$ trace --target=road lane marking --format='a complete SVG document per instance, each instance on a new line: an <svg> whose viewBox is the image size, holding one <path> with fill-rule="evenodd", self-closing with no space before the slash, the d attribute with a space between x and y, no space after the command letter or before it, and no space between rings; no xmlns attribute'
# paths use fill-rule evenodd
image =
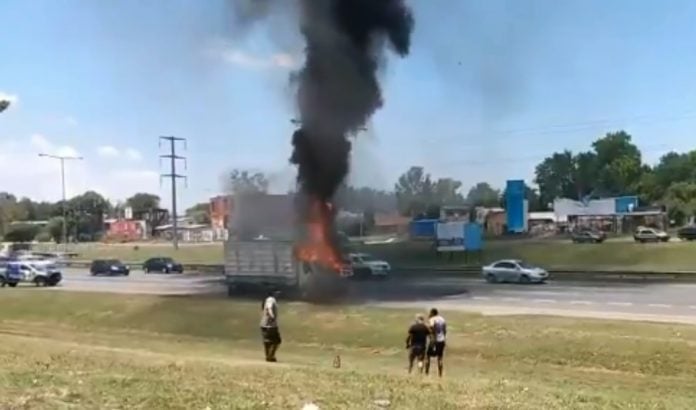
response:
<svg viewBox="0 0 696 410"><path fill-rule="evenodd" d="M472 299L477 300L487 300L491 299L489 297L481 296L476 296L472 297Z"/></svg>
<svg viewBox="0 0 696 410"><path fill-rule="evenodd" d="M631 306L634 304L630 302L607 302L608 305L615 306Z"/></svg>
<svg viewBox="0 0 696 410"><path fill-rule="evenodd" d="M647 306L651 307L660 308L668 308L672 307L672 305L666 304L650 304Z"/></svg>
<svg viewBox="0 0 696 410"><path fill-rule="evenodd" d="M539 303L556 303L556 300L548 299L533 299L532 302Z"/></svg>
<svg viewBox="0 0 696 410"><path fill-rule="evenodd" d="M590 301L579 300L575 300L577 301L571 301L570 304L575 305L590 305L594 303Z"/></svg>
<svg viewBox="0 0 696 410"><path fill-rule="evenodd" d="M505 298L501 298L501 300L509 302L517 301L521 301L522 300L521 298L513 297L503 297Z"/></svg>

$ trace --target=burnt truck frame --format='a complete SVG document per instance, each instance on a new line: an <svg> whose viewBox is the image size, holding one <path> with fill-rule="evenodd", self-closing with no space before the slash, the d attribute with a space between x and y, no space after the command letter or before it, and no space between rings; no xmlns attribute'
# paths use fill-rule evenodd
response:
<svg viewBox="0 0 696 410"><path fill-rule="evenodd" d="M229 297L255 290L278 290L305 300L319 300L323 298L333 299L345 295L347 288L347 280L353 273L349 263L345 264L340 273L314 263L297 260L295 252L295 242L288 240L270 240L266 239L240 240L230 238L225 244L225 279Z"/></svg>

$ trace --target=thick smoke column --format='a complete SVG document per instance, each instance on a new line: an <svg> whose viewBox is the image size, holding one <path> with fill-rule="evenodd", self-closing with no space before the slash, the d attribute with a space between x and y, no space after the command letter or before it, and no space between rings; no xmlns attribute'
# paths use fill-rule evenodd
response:
<svg viewBox="0 0 696 410"><path fill-rule="evenodd" d="M383 103L377 73L387 47L391 45L394 51L402 57L409 53L410 37L414 21L410 10L402 0L299 0L301 9L301 30L306 42L306 62L295 78L298 84L297 101L301 117L301 128L295 131L292 140L294 150L290 161L298 166L298 184L302 193L324 202L330 201L339 186L348 174L351 145L349 136L359 130Z"/></svg>

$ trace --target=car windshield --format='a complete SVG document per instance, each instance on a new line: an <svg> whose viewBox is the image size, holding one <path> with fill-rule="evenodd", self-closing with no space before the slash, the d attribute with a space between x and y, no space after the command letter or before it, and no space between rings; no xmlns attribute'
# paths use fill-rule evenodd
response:
<svg viewBox="0 0 696 410"><path fill-rule="evenodd" d="M536 268L536 266L529 264L525 262L518 262L518 264L521 268L526 269L532 269Z"/></svg>
<svg viewBox="0 0 696 410"><path fill-rule="evenodd" d="M360 254L362 255L359 255L359 258L366 262L371 262L375 261L375 257L374 259L372 256L364 254Z"/></svg>
<svg viewBox="0 0 696 410"><path fill-rule="evenodd" d="M110 260L106 260L105 263L111 265L119 265L122 263L118 260L114 259Z"/></svg>
<svg viewBox="0 0 696 410"><path fill-rule="evenodd" d="M165 263L174 263L174 260L171 258L161 258L162 262Z"/></svg>

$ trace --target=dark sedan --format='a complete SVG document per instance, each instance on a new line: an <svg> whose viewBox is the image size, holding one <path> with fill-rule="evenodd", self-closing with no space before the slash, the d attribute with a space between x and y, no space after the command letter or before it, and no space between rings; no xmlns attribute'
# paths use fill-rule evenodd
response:
<svg viewBox="0 0 696 410"><path fill-rule="evenodd" d="M601 243L605 240L606 236L603 232L585 231L580 231L572 234L572 241L575 243Z"/></svg>
<svg viewBox="0 0 696 410"><path fill-rule="evenodd" d="M696 240L696 225L689 225L691 226L686 226L679 229L677 233L677 235L680 239L685 240L691 241Z"/></svg>
<svg viewBox="0 0 696 410"><path fill-rule="evenodd" d="M91 275L95 276L98 275L121 275L128 276L130 272L129 267L118 260L114 259L108 260L94 260L91 265L90 270Z"/></svg>
<svg viewBox="0 0 696 410"><path fill-rule="evenodd" d="M143 266L143 271L146 273L156 272L167 273L183 273L183 268L182 264L175 262L172 258L164 257L154 257L156 258L151 258L146 261Z"/></svg>

